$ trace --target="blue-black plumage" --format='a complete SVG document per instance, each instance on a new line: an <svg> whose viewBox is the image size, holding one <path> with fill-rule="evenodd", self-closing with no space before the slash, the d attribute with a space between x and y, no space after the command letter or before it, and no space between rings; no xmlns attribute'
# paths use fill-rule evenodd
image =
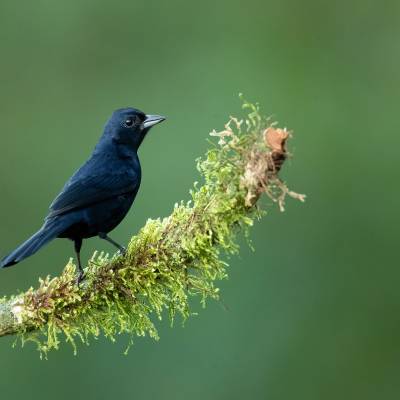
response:
<svg viewBox="0 0 400 400"><path fill-rule="evenodd" d="M81 166L67 182L61 192L51 204L49 212L41 229L11 253L0 261L0 268L14 265L37 252L40 248L55 238L68 238L74 242L80 274L78 280L82 280L83 274L80 258L80 251L83 239L98 236L108 241L124 252L124 248L112 240L108 235L123 219L132 205L139 188L141 180L141 168L137 152L140 145L151 127L163 121L164 117L157 115L149 115L133 108L124 108L115 111L105 126L104 131L90 158Z"/></svg>

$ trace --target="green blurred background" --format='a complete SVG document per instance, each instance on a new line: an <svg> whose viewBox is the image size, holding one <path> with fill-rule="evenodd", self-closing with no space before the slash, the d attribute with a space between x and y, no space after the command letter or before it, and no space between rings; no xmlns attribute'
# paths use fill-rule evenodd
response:
<svg viewBox="0 0 400 400"><path fill-rule="evenodd" d="M141 190L131 213L112 235L123 243L149 218L168 215L175 201L188 198L188 189L197 177L194 160L207 149L207 132L220 128L230 115L240 113L239 91L262 104L263 110L296 132L290 148L296 157L285 167L284 176L294 190L308 194L307 204L289 201L284 215L275 208L252 231L255 253L244 245L240 257L231 260L230 279L221 284L225 308L213 302L183 327L170 328L166 321L158 324L162 340L138 339L128 355L124 357L125 337L113 344L102 338L80 349L76 358L67 344L41 362L33 344L12 350L13 338L0 339L0 399L204 399L397 399L400 395L400 305L398 256L398 177L400 53L400 2L354 1L345 2L256 0L238 1L42 1L0 1L0 150L0 221L0 251L3 256L39 227L49 204L69 176L87 158L112 110L129 105L168 116L168 121L151 132L140 151L144 175ZM73 252L69 241L56 241L20 265L1 272L0 294L9 294L36 284L38 277L58 273ZM94 249L112 250L107 244L96 239L86 241L83 254L86 259Z"/></svg>

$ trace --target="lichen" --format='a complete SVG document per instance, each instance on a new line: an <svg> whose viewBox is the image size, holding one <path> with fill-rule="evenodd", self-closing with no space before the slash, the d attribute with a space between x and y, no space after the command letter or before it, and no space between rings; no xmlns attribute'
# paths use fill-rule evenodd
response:
<svg viewBox="0 0 400 400"><path fill-rule="evenodd" d="M264 214L255 204L263 192L283 208L286 195L300 196L288 190L286 186L277 176L280 166L274 162L273 152L279 151L279 141L272 144L266 139L265 131L274 126L269 119L262 117L258 106L244 101L243 107L249 113L242 121L232 116L221 132L214 131L210 134L219 138L218 144L212 143L205 157L197 159L197 167L204 181L202 185L196 182L190 192L191 200L176 204L170 216L163 219L149 220L136 236L131 239L125 256L112 256L95 253L88 263L85 280L79 287L76 283L76 267L71 259L59 277L40 279L38 289L31 288L18 297L18 325L16 329L20 342L35 341L42 355L47 355L49 350L58 349L63 338L73 346L76 353L77 341L88 344L91 337L97 337L102 334L113 341L120 334L128 334L128 348L136 336L148 335L157 340L158 335L155 323L166 315L172 324L178 314L185 320L191 315L189 298L198 294L203 307L208 299L219 299L219 291L216 282L227 277L226 256L238 253L237 233L243 232L247 234L255 219ZM286 158L286 151L282 142L281 152ZM12 298L6 301L16 301Z"/></svg>

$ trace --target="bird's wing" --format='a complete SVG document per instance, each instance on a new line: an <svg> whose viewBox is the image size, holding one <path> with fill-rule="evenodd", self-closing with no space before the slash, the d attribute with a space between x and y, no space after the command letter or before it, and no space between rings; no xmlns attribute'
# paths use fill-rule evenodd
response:
<svg viewBox="0 0 400 400"><path fill-rule="evenodd" d="M137 191L140 184L140 176L131 176L125 173L115 173L105 172L85 176L68 182L61 192L56 198L50 206L50 211L48 218L58 215L64 214L73 210L83 208L112 198Z"/></svg>

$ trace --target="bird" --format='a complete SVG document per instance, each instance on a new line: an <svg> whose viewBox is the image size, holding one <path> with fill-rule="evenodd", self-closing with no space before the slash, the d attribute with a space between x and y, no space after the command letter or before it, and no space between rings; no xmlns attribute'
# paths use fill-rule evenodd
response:
<svg viewBox="0 0 400 400"><path fill-rule="evenodd" d="M90 157L71 177L51 204L43 225L36 233L0 261L0 268L10 267L32 255L55 238L65 238L73 241L79 273L77 279L78 284L84 277L80 254L83 240L89 238L97 236L109 242L116 247L121 254L125 254L126 249L111 238L108 234L119 225L130 209L138 192L141 181L141 167L138 155L138 149L150 129L157 124L165 120L164 116L147 114L137 109L129 107L114 111L105 126L102 134Z"/></svg>

